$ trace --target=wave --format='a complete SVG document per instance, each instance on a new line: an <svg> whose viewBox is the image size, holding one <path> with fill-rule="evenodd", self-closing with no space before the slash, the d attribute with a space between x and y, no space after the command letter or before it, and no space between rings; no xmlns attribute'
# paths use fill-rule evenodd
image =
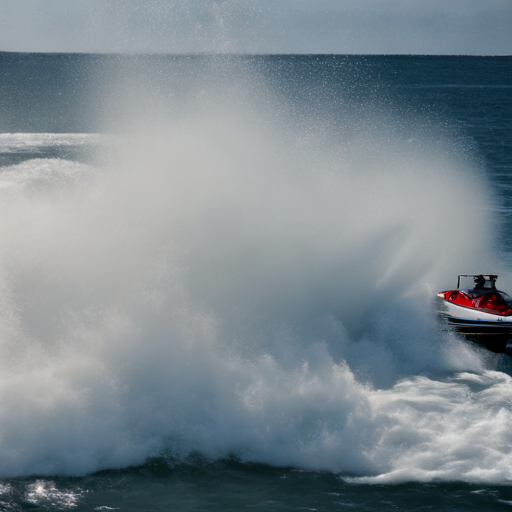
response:
<svg viewBox="0 0 512 512"><path fill-rule="evenodd" d="M367 482L443 479L502 482L510 478L507 428L510 409L503 397L509 396L510 377L492 369L496 359L439 330L429 306L434 290L450 286L457 272L485 271L493 257L488 250L492 238L491 193L471 160L440 139L424 137L411 120L406 136L378 112L334 126L318 120L297 122L301 114L287 107L278 115L269 112L270 103L210 88L191 91L187 106L174 115L138 105L125 133L112 141L108 156L88 164L62 159L31 159L2 169L0 176L0 335L0 425L0 475L83 475L97 470L138 464L153 456L184 458L196 450L212 460L235 454L242 460L355 474ZM70 144L74 136L62 136L51 144ZM49 139L32 137L31 145L47 145ZM8 141L15 148L18 135Z"/></svg>

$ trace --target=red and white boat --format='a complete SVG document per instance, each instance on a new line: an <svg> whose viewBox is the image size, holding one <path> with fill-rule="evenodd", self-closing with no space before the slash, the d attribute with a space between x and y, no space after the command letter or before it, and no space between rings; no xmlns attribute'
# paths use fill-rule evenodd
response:
<svg viewBox="0 0 512 512"><path fill-rule="evenodd" d="M506 352L512 350L512 297L496 288L497 274L478 274L474 275L458 275L457 289L439 292L439 315L453 328L464 335L467 339L481 343L488 349L494 352ZM460 288L461 278L473 278L474 283L472 288Z"/></svg>

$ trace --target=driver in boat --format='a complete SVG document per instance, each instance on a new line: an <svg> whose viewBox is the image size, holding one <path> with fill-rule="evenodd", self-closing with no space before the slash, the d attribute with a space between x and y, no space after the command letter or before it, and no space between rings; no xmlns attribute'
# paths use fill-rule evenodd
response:
<svg viewBox="0 0 512 512"><path fill-rule="evenodd" d="M480 289L484 288L485 282L485 278L481 275L480 275L475 278L475 289Z"/></svg>

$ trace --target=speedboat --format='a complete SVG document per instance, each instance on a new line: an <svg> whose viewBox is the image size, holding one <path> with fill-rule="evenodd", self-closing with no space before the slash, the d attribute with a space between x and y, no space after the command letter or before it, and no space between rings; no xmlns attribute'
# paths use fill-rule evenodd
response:
<svg viewBox="0 0 512 512"><path fill-rule="evenodd" d="M447 322L448 326L463 334L468 339L482 344L489 350L500 353L512 351L512 297L496 288L497 274L477 274L475 275L458 275L457 289L439 292L437 296L440 317ZM472 278L474 283L472 288L460 288L461 278Z"/></svg>

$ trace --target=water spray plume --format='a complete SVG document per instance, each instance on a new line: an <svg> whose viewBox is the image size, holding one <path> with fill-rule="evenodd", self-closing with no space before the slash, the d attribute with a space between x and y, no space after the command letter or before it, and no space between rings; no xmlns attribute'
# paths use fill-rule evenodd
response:
<svg viewBox="0 0 512 512"><path fill-rule="evenodd" d="M465 470L447 469L448 460L439 455L438 471L427 473L421 453L414 461L410 455L424 449L438 450L436 432L425 425L420 439L409 438L410 452L403 446L398 463L385 456L395 444L390 428L408 429L422 413L418 406L396 404L421 393L426 380L409 376L418 373L485 369L480 354L441 333L427 311L433 290L454 277L461 267L470 272L487 260L490 219L473 205L490 202L489 193L469 161L416 134L406 139L393 131L390 118L375 112L372 125L362 120L353 134L354 118L338 128L301 115L300 108L284 105L275 113L275 101L252 78L244 84L231 83L227 90L214 81L207 87L182 88L163 106L153 88L137 102L143 109L125 105L125 131L111 140L111 156L93 165L54 159L30 160L3 170L1 175L0 234L1 373L0 388L0 475L47 474L80 475L107 467L124 467L161 454L181 458L196 450L213 459L235 453L244 460L328 470L397 475L398 481L423 470L427 478L474 478ZM441 389L446 404L462 402L463 381L427 381ZM491 372L483 377L488 390L511 384ZM453 415L436 412L436 422L444 428ZM481 414L479 403L468 414ZM457 250L471 242L473 251Z"/></svg>

